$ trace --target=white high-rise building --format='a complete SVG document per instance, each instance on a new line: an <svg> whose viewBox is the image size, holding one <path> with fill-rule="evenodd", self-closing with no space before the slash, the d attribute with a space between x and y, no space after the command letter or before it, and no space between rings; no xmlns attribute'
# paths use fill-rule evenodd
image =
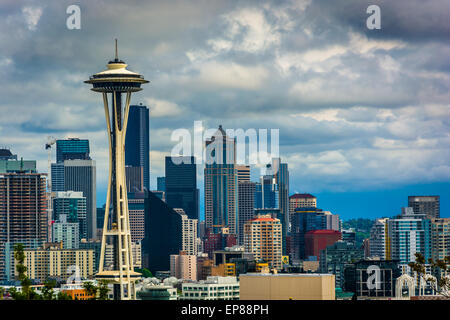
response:
<svg viewBox="0 0 450 320"><path fill-rule="evenodd" d="M52 225L52 230L53 242L63 242L63 249L78 249L80 241L79 230L79 224L74 222L67 222L67 215L61 214L59 216L59 220Z"/></svg>
<svg viewBox="0 0 450 320"><path fill-rule="evenodd" d="M369 256L373 258L374 257L378 257L381 259L385 260L389 258L388 236L387 237L388 227L388 218L381 219L377 219L372 227L370 232L369 245Z"/></svg>
<svg viewBox="0 0 450 320"><path fill-rule="evenodd" d="M186 252L189 255L197 255L198 251L197 233L198 227L198 219L189 219L187 215L185 214L183 209L175 208L174 210L181 214L182 222L182 251Z"/></svg>

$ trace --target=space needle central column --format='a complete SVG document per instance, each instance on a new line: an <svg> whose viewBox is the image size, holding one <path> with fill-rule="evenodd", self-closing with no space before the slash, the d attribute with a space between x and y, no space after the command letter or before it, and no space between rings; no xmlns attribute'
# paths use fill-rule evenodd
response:
<svg viewBox="0 0 450 320"><path fill-rule="evenodd" d="M125 141L130 103L131 93L142 90L141 85L149 82L141 75L126 69L127 65L124 61L118 59L116 39L115 48L115 59L108 62L106 70L93 75L85 83L92 84L92 91L102 93L103 97L109 144L109 179L106 202L99 269L95 279L106 280L114 285L114 300L136 300L135 283L140 277L139 273L134 272L134 268L132 252L125 172ZM107 243L113 247L113 262L105 265L105 252ZM122 100L122 94L126 96L123 104Z"/></svg>

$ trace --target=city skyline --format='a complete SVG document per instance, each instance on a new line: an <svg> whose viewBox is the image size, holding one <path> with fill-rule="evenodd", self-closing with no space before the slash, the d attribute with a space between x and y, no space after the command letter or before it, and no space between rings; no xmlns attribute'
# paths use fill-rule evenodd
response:
<svg viewBox="0 0 450 320"><path fill-rule="evenodd" d="M0 104L0 109L11 116L0 119L0 145L6 145L22 158L38 160L38 172L47 172L47 153L44 148L48 134L60 139L75 137L91 140L91 154L97 165L97 208L106 200L107 160L107 140L104 131L104 117L95 94L86 94L81 80L104 64L103 57L111 57L113 39L117 37L123 45L123 54L131 62L130 69L143 71L153 83L151 89L134 97L131 104L143 103L150 108L151 189L156 189L156 177L164 175L164 160L175 143L170 140L170 133L177 128L191 129L194 120L202 120L207 127L217 128L220 123L225 128L280 128L280 158L290 166L290 193L307 192L317 196L319 208L338 214L343 218L393 216L407 204L407 195L441 195L441 215L447 218L450 207L450 173L448 143L449 93L450 80L445 55L436 56L433 51L448 52L447 4L439 1L426 7L415 1L410 6L382 2L383 25L390 27L380 33L365 28L366 4L353 1L332 7L324 1L306 1L260 4L250 1L237 10L234 3L211 2L201 6L172 5L157 1L142 5L140 12L114 4L123 14L103 10L101 5L81 2L82 25L80 30L68 30L64 24L65 4L54 3L45 7L35 3L1 3L2 30L10 30L1 36L11 45L0 49L0 62L6 73L1 90L5 98ZM200 193L200 215L203 219L203 174L198 174L197 183ZM422 17L442 12L430 26ZM125 36L131 27L142 40ZM14 94L23 86L28 90L26 95ZM56 38L59 50L47 45Z"/></svg>

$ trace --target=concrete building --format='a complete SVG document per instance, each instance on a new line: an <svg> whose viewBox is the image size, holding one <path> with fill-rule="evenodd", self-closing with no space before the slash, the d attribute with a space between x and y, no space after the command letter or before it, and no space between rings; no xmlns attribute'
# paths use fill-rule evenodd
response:
<svg viewBox="0 0 450 320"><path fill-rule="evenodd" d="M281 269L282 261L281 262L282 252L282 226L280 220L272 218L270 215L260 215L253 219L248 221L244 226L244 239L245 251L254 254L255 260L268 262L273 268Z"/></svg>
<svg viewBox="0 0 450 320"><path fill-rule="evenodd" d="M384 218L382 219L376 219L375 222L370 231L369 250L369 257L375 258L376 257L385 260L390 258L390 244L388 240L389 239L388 234L388 218Z"/></svg>
<svg viewBox="0 0 450 320"><path fill-rule="evenodd" d="M94 275L94 250L72 249L63 249L61 245L49 244L38 249L28 250L24 250L25 256L24 264L27 268L26 274L29 278L43 282L49 277L63 280L67 280L71 276L73 276L77 271L82 279L91 279Z"/></svg>
<svg viewBox="0 0 450 320"><path fill-rule="evenodd" d="M175 277L178 279L186 280L197 281L197 257L193 255L189 255L182 251L177 255L170 255L170 270L171 276Z"/></svg>
<svg viewBox="0 0 450 320"><path fill-rule="evenodd" d="M198 219L191 219L186 215L182 209L180 209L181 211L177 211L181 214L182 220L182 251L186 252L187 255L192 255L196 256L198 253L198 245L197 241L198 239L197 235L198 225ZM175 211L180 210L175 208Z"/></svg>
<svg viewBox="0 0 450 320"><path fill-rule="evenodd" d="M331 274L274 274L250 273L240 275L240 299L243 300L335 300L335 276Z"/></svg>
<svg viewBox="0 0 450 320"><path fill-rule="evenodd" d="M145 236L145 192L128 192L128 206L131 240L133 242L139 242L143 240Z"/></svg>
<svg viewBox="0 0 450 320"><path fill-rule="evenodd" d="M79 223L72 223L67 221L67 215L59 215L59 220L52 224L52 232L53 242L63 243L63 249L78 249L80 244L79 227Z"/></svg>
<svg viewBox="0 0 450 320"><path fill-rule="evenodd" d="M14 244L18 243L22 243L25 249L35 249L43 244L48 239L48 219L46 189L46 175L37 173L22 172L18 172L0 173L0 281L5 280L11 280L11 275L14 276L14 265L13 252Z"/></svg>
<svg viewBox="0 0 450 320"><path fill-rule="evenodd" d="M230 277L210 276L205 280L200 281L197 283L182 283L182 295L180 296L180 300L239 300L240 294L240 285L236 278L237 277Z"/></svg>
<svg viewBox="0 0 450 320"><path fill-rule="evenodd" d="M431 256L434 261L439 260L444 261L445 257L450 256L450 218L432 218L431 221Z"/></svg>

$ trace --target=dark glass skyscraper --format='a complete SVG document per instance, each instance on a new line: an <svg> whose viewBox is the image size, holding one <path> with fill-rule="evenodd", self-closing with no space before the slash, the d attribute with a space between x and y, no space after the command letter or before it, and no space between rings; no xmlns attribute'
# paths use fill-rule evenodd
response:
<svg viewBox="0 0 450 320"><path fill-rule="evenodd" d="M65 162L63 161L68 160L90 160L90 153L89 140L86 139L70 138L66 140L56 140L56 147L57 163Z"/></svg>
<svg viewBox="0 0 450 320"><path fill-rule="evenodd" d="M190 219L199 219L199 190L197 189L196 168L195 159L193 156L189 157L176 157L173 162L171 156L165 158L165 193L166 203L173 208L182 208Z"/></svg>
<svg viewBox="0 0 450 320"><path fill-rule="evenodd" d="M165 271L170 269L170 255L179 253L182 248L182 218L180 214L175 211L150 191L145 191L145 236L142 242L142 247L143 255L142 259L144 267L149 269L153 273L157 271Z"/></svg>
<svg viewBox="0 0 450 320"><path fill-rule="evenodd" d="M149 149L149 111L148 107L141 105L131 105L130 108L129 113L127 130L125 142L125 165L133 167L143 167L143 177L144 187L148 190L150 190L150 172Z"/></svg>

